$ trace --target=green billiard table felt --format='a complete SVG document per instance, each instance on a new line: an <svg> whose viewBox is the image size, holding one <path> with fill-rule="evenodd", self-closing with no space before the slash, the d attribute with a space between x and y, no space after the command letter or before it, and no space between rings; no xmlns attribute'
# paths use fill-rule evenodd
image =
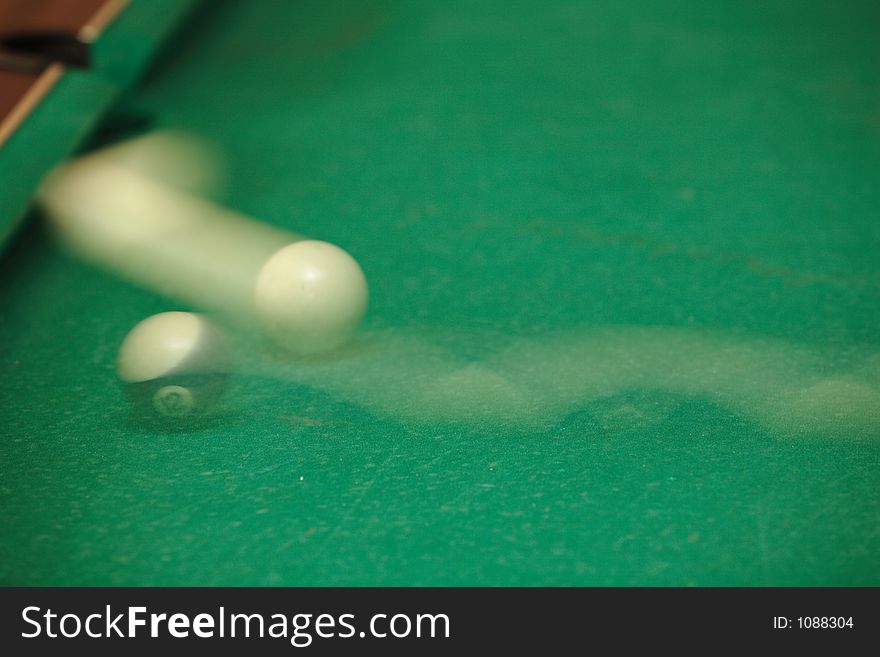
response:
<svg viewBox="0 0 880 657"><path fill-rule="evenodd" d="M148 75L104 116L148 115L152 127L193 131L221 145L230 165L225 205L265 221L341 245L359 260L370 282L371 306L353 348L327 361L303 363L263 354L244 338L231 389L217 417L196 427L157 427L132 418L113 372L118 346L132 325L158 311L189 309L81 262L54 243L36 215L5 250L0 274L0 584L53 585L880 585L880 257L880 75L876 3L698 2L309 2L210 2L165 48ZM52 128L26 125L45 158L60 156ZM13 172L21 152L0 150L0 168ZM63 117L63 93L43 111Z"/></svg>

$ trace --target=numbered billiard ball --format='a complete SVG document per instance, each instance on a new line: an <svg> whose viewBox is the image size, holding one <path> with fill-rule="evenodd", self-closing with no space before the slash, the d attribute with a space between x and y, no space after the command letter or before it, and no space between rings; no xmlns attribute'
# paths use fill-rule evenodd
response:
<svg viewBox="0 0 880 657"><path fill-rule="evenodd" d="M186 420L205 416L216 410L217 404L227 387L231 368L230 352L225 336L203 315L185 312L165 312L150 317L137 324L126 336L120 348L117 363L117 373L138 416L176 420Z"/></svg>

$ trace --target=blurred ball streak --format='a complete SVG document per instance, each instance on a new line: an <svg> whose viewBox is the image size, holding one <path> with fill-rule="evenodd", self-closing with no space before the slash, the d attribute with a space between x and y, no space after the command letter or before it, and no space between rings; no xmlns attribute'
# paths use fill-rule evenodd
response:
<svg viewBox="0 0 880 657"><path fill-rule="evenodd" d="M99 153L70 163L53 172L41 187L40 198L50 224L63 243L79 256L126 279L196 307L217 310L235 319L247 321L253 313L253 289L259 271L267 259L283 246L303 238L291 233L266 225L163 184L126 168Z"/></svg>
<svg viewBox="0 0 880 657"><path fill-rule="evenodd" d="M193 193L219 193L224 175L221 157L215 149L202 140L179 133L163 132L133 139L64 164L49 175L39 189L39 198L50 226L62 243L76 255L125 279L197 308L218 311L237 322L254 325L253 292L259 270L275 251L303 237L256 221L203 199Z"/></svg>

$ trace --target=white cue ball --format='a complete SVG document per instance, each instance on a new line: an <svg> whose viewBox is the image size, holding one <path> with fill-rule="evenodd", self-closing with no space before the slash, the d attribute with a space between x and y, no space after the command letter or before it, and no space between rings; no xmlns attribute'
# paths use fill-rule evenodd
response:
<svg viewBox="0 0 880 657"><path fill-rule="evenodd" d="M227 385L231 362L227 341L221 332L202 315L185 312L165 312L150 317L137 324L127 335L120 348L117 363L117 373L137 411L142 415L169 418L183 418L201 416L210 411L222 395Z"/></svg>
<svg viewBox="0 0 880 657"><path fill-rule="evenodd" d="M265 332L277 343L290 352L303 355L329 350L340 346L349 339L365 314L368 301L368 289L364 274L357 262L343 249L324 241L306 240L290 244L277 251L267 260L258 273L254 290L254 302L256 315Z"/></svg>

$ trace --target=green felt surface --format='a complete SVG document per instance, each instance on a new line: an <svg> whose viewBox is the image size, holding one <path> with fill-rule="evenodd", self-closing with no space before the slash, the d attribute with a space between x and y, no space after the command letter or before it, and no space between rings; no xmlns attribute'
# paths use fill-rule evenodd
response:
<svg viewBox="0 0 880 657"><path fill-rule="evenodd" d="M221 144L231 162L228 206L345 248L358 258L371 284L371 306L360 338L349 352L322 363L279 362L240 341L239 366L220 418L197 430L160 431L132 421L114 376L115 352L129 328L147 315L181 306L79 262L52 243L36 219L0 260L0 582L10 584L880 585L880 258L880 103L876 3L698 2L332 2L213 2L159 58L151 74L115 110L152 116L153 126L189 129Z"/></svg>

